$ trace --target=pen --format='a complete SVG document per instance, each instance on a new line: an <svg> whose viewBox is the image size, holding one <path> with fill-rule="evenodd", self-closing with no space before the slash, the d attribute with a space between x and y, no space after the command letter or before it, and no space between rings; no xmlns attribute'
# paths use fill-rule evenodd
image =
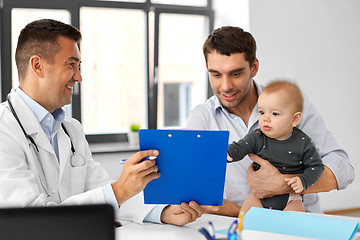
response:
<svg viewBox="0 0 360 240"><path fill-rule="evenodd" d="M243 220L244 216L243 212L240 212L239 217L239 222L237 227L237 231L240 232L241 232L241 231L243 227Z"/></svg>
<svg viewBox="0 0 360 240"><path fill-rule="evenodd" d="M212 237L206 229L207 228L201 227L203 228L199 229L199 232L204 235L207 240L213 240L213 238Z"/></svg>
<svg viewBox="0 0 360 240"><path fill-rule="evenodd" d="M140 161L149 160L154 160L158 157L154 156L148 156L144 158ZM121 164L124 164L127 159L126 158L121 160Z"/></svg>
<svg viewBox="0 0 360 240"><path fill-rule="evenodd" d="M227 240L237 240L237 236L236 232L238 225L238 220L236 219L230 226L228 231L228 235Z"/></svg>
<svg viewBox="0 0 360 240"><path fill-rule="evenodd" d="M236 232L237 232L237 240L242 240L242 234L243 224L244 212L240 211L238 218L239 218L239 219Z"/></svg>
<svg viewBox="0 0 360 240"><path fill-rule="evenodd" d="M211 240L216 240L214 227L211 221L209 221L207 229L208 232L211 237Z"/></svg>
<svg viewBox="0 0 360 240"><path fill-rule="evenodd" d="M203 234L207 240L216 240L214 227L211 221L210 220L207 227L202 227L204 228L199 229L199 232Z"/></svg>

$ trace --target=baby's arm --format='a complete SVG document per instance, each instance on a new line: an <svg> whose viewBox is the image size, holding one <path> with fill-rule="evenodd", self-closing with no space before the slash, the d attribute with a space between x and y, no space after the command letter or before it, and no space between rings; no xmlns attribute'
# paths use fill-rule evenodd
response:
<svg viewBox="0 0 360 240"><path fill-rule="evenodd" d="M304 189L301 179L298 177L295 177L291 178L285 178L285 180L290 187L291 185L291 187L295 192L295 193L299 194L303 192L304 190Z"/></svg>
<svg viewBox="0 0 360 240"><path fill-rule="evenodd" d="M235 162L239 161L245 157L248 153L254 152L256 148L257 150L257 145L259 141L259 134L260 130L255 130L255 131L248 133L245 137L241 139L237 142L232 142L228 147L228 156L227 158L228 162Z"/></svg>
<svg viewBox="0 0 360 240"><path fill-rule="evenodd" d="M304 172L298 177L301 179L304 190L306 190L310 187L315 183L316 183L322 174L324 170L324 165L316 148L316 147L309 137L307 139L306 145L305 147L303 153L304 151L303 159L302 161L304 165Z"/></svg>

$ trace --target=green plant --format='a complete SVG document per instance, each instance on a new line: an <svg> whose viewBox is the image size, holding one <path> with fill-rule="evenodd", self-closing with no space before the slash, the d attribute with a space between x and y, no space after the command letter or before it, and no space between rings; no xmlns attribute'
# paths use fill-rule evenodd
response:
<svg viewBox="0 0 360 240"><path fill-rule="evenodd" d="M130 126L130 130L136 132L134 131L138 131L140 128L140 124L138 123L132 123Z"/></svg>

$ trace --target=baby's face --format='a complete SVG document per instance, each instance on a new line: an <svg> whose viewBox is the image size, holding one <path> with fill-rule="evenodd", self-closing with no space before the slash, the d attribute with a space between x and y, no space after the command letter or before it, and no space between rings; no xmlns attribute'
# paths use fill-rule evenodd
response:
<svg viewBox="0 0 360 240"><path fill-rule="evenodd" d="M293 129L294 116L295 116L294 104L289 101L287 96L285 92L279 91L281 92L269 93L261 93L258 100L259 122L260 128L263 133L269 137L279 140L285 140L291 136Z"/></svg>

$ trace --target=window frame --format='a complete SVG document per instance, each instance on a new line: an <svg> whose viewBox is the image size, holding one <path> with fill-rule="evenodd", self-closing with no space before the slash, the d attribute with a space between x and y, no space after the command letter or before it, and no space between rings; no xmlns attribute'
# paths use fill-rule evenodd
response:
<svg viewBox="0 0 360 240"><path fill-rule="evenodd" d="M159 18L161 13L190 14L206 16L208 20L209 32L214 28L214 12L212 9L212 0L207 0L207 6L202 7L194 6L173 5L163 4L155 4L148 0L142 3L134 2L122 2L89 0L65 0L59 1L37 0L0 0L0 16L1 20L0 31L0 51L1 55L0 62L1 100L5 101L7 95L10 91L12 87L11 34L11 12L13 8L50 9L57 9L68 10L70 14L70 23L74 26L80 29L80 11L81 7L115 8L143 10L146 15L145 19L146 39L146 50L145 54L146 60L145 72L146 76L147 102L147 118L148 128L157 129L158 87L155 74L158 67L159 49ZM126 133L110 133L108 134L86 134L87 139L90 144L96 143L127 142L127 138ZM81 84L79 84L78 91L74 91L72 105L72 117L81 122ZM153 46L154 52L150 54L149 49L150 40L149 39L149 12L154 12L155 17ZM207 93L208 97L212 95L212 89L207 81L208 90ZM152 54L153 59L149 59ZM150 63L152 67L150 70Z"/></svg>

